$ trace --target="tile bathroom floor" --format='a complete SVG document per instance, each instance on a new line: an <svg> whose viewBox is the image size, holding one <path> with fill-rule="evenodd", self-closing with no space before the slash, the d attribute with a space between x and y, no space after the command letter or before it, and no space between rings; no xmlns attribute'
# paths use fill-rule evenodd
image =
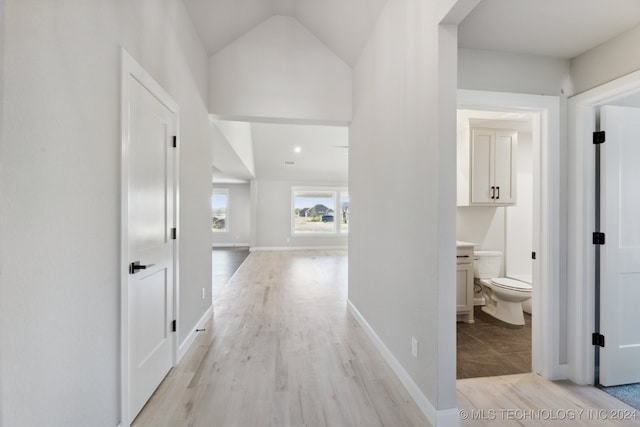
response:
<svg viewBox="0 0 640 427"><path fill-rule="evenodd" d="M457 322L457 379L496 376L531 372L531 316L525 313L525 326L519 326L511 325L494 318L482 311L480 306L475 306L474 311L475 324L470 324L461 322Z"/></svg>

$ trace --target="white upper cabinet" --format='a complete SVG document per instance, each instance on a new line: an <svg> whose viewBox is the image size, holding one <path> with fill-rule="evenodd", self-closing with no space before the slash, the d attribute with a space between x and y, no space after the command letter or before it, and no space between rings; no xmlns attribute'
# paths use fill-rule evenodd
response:
<svg viewBox="0 0 640 427"><path fill-rule="evenodd" d="M517 132L510 130L466 127L458 130L463 133L458 137L458 206L507 206L516 204L516 176Z"/></svg>

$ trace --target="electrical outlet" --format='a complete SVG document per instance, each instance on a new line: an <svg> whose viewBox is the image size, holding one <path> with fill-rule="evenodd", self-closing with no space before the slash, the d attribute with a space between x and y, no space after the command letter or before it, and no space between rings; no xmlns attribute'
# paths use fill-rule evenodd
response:
<svg viewBox="0 0 640 427"><path fill-rule="evenodd" d="M418 340L414 337L412 337L411 342L411 351L414 358L418 359L418 353L419 355L418 348Z"/></svg>
<svg viewBox="0 0 640 427"><path fill-rule="evenodd" d="M206 291L204 287L202 289L202 299L204 300L206 295Z"/></svg>

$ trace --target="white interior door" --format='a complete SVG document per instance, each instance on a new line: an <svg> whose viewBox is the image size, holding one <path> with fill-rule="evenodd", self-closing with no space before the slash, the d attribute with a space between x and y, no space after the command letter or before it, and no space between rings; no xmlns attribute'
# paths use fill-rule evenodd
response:
<svg viewBox="0 0 640 427"><path fill-rule="evenodd" d="M605 244L601 248L601 332L605 337L605 345L600 351L600 384L607 386L640 382L640 297L640 195L637 191L640 187L640 109L625 107L604 106L601 110L601 129L606 132L606 142L602 145L601 184L602 192L601 214L602 228L606 236Z"/></svg>
<svg viewBox="0 0 640 427"><path fill-rule="evenodd" d="M174 224L174 156L173 139L176 125L175 114L134 77L128 81L130 98L129 111L128 228L128 248L130 268L128 283L129 337L129 417L132 421L164 378L173 365L173 346L174 246L172 231Z"/></svg>

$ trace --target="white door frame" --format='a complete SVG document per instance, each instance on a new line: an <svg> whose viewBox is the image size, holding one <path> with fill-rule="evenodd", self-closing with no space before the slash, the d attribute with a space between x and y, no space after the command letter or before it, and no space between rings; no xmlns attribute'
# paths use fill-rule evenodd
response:
<svg viewBox="0 0 640 427"><path fill-rule="evenodd" d="M561 318L560 303L560 183L560 97L549 96L466 90L458 89L458 108L493 110L516 110L534 113L533 139L540 141L538 149L534 146L534 173L538 180L534 187L534 205L539 208L534 215L534 250L537 254L537 260L533 264L533 276L537 287L533 297L532 312L532 370L547 379L553 380L567 378L567 363L560 363Z"/></svg>
<svg viewBox="0 0 640 427"><path fill-rule="evenodd" d="M121 54L122 65L121 84L121 223L120 268L120 312L121 316L120 333L120 377L121 427L129 426L129 369L129 332L130 324L128 312L129 303L128 296L129 271L128 222L129 142L129 133L130 119L128 113L128 107L131 97L128 83L130 79L135 79L161 102L175 117L174 128L179 141L179 107L162 88L123 48ZM173 311L175 319L179 319L179 274L178 237L174 241L174 263ZM179 149L176 148L174 160L174 224L179 224L179 182ZM179 331L177 327L172 339L173 357L172 365L176 366L178 354Z"/></svg>
<svg viewBox="0 0 640 427"><path fill-rule="evenodd" d="M640 70L570 98L568 103L569 185L569 205L568 216L570 220L568 234L568 304L569 322L568 327L570 371L568 378L579 384L593 384L594 374L594 349L590 339L594 329L595 290L594 249L591 238L595 225L595 152L592 142L592 133L595 129L597 109L599 106L614 102L618 99L640 92Z"/></svg>

